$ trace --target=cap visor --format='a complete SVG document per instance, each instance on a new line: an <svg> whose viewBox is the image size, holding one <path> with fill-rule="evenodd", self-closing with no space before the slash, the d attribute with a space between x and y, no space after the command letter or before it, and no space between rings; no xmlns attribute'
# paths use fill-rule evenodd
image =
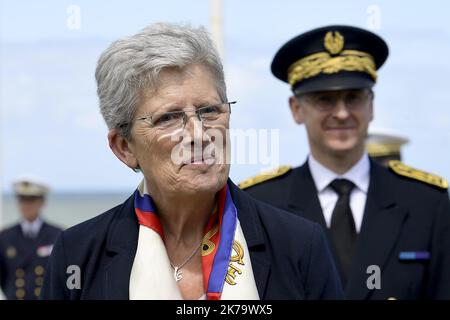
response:
<svg viewBox="0 0 450 320"><path fill-rule="evenodd" d="M329 74L322 74L313 78L302 81L297 84L293 89L294 93L298 95L311 92L328 91L346 90L353 89L357 89L372 88L375 83L371 77L364 73L356 72L340 72L340 73L328 75Z"/></svg>

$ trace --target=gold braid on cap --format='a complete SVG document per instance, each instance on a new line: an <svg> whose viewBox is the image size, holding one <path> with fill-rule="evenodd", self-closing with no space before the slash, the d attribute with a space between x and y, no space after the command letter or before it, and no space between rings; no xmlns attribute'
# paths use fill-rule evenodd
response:
<svg viewBox="0 0 450 320"><path fill-rule="evenodd" d="M372 156L376 157L393 155L398 154L400 153L400 149L401 145L399 144L394 143L390 144L385 144L369 143L367 144L366 145L366 149L369 155Z"/></svg>
<svg viewBox="0 0 450 320"><path fill-rule="evenodd" d="M329 52L321 52L309 55L297 61L290 66L288 70L288 81L292 87L297 83L305 79L316 76L321 73L327 74L331 74L343 71L355 71L364 72L370 75L375 82L377 78L376 67L373 57L368 53L356 50L342 50L344 46L344 38L338 31L334 32L329 31L324 38L324 47Z"/></svg>

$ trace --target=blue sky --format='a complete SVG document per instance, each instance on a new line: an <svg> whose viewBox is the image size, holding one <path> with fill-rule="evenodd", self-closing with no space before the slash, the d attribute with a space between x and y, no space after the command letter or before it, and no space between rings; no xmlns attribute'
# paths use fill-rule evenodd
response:
<svg viewBox="0 0 450 320"><path fill-rule="evenodd" d="M151 23L160 21L183 22L209 26L209 4L207 0L193 1L12 1L0 0L0 74L1 136L0 171L2 187L8 191L13 178L23 173L33 173L46 179L55 191L97 191L132 190L141 178L116 159L107 145L106 128L98 110L94 73L96 62L100 54L113 40L136 32ZM230 100L239 100L232 113L232 128L280 128L280 164L300 165L304 160L308 151L304 128L293 123L287 105L289 87L271 76L269 65L276 50L291 37L315 27L331 24L348 24L366 28L371 26L374 8L380 13L376 32L388 42L391 56L379 72L379 82L376 86L375 117L372 127L387 128L408 137L411 141L404 149L404 161L413 166L450 178L450 83L448 79L450 72L450 3L446 1L289 1L223 0L224 62ZM230 176L237 182L259 172L261 165L234 165ZM80 10L80 29L69 29L66 24L71 15L67 11L70 5L76 5Z"/></svg>

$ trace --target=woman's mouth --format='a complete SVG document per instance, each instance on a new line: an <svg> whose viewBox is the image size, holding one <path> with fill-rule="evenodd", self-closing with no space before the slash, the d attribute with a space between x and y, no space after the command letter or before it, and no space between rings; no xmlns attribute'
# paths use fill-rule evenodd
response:
<svg viewBox="0 0 450 320"><path fill-rule="evenodd" d="M187 161L184 162L183 165L204 165L208 166L214 164L216 160L214 156L203 156L201 157L191 157L191 159Z"/></svg>

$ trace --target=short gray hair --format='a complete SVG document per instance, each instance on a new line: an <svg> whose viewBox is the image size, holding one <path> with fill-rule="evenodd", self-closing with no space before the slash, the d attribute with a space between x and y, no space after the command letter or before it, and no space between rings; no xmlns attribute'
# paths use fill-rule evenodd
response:
<svg viewBox="0 0 450 320"><path fill-rule="evenodd" d="M187 24L156 23L147 27L135 35L115 41L103 52L98 61L95 75L97 82L97 92L99 99L101 113L109 129L120 129L123 136L131 140L131 123L142 95L146 92L151 92L158 89L158 80L160 72L166 68L183 68L192 64L200 64L206 67L214 77L219 97L225 102L227 98L223 67L219 55L212 42L207 31L203 27L195 28Z"/></svg>

